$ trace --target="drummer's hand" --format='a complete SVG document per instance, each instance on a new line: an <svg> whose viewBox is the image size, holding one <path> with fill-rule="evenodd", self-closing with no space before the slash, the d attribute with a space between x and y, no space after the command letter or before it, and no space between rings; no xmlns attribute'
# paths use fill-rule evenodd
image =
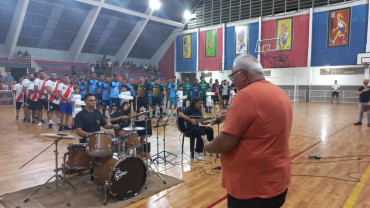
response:
<svg viewBox="0 0 370 208"><path fill-rule="evenodd" d="M219 115L219 116L222 121L225 120L227 112L225 110L223 113L222 111Z"/></svg>
<svg viewBox="0 0 370 208"><path fill-rule="evenodd" d="M121 116L121 119L129 119L131 117L127 116Z"/></svg>
<svg viewBox="0 0 370 208"><path fill-rule="evenodd" d="M113 127L115 129L119 129L119 125L118 124L114 124Z"/></svg>

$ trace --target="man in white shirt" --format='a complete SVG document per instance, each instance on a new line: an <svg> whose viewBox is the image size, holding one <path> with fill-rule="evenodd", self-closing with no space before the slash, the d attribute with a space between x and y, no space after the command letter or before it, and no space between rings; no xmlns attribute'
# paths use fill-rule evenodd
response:
<svg viewBox="0 0 370 208"><path fill-rule="evenodd" d="M336 79L333 85L332 83L332 98L331 102L332 104L334 100L334 96L336 96L337 103L339 103L339 90L340 86L341 85L337 84L337 80Z"/></svg>
<svg viewBox="0 0 370 208"><path fill-rule="evenodd" d="M45 122L42 120L43 114L43 108L46 110L48 108L47 103L45 100L45 95L47 95L45 84L48 80L44 71L40 69L39 74L39 78L36 79L34 83L35 87L35 90L37 94L37 100L36 107L35 105L38 121L38 127L41 127L43 122Z"/></svg>
<svg viewBox="0 0 370 208"><path fill-rule="evenodd" d="M68 126L68 122L70 117L72 113L72 105L70 102L71 96L73 92L73 86L68 82L70 82L69 77L68 75L65 75L63 79L63 83L60 84L58 88L58 93L60 98L60 105L59 103L60 111L60 126L58 130L59 131L67 130L71 130L70 126L69 128Z"/></svg>
<svg viewBox="0 0 370 208"><path fill-rule="evenodd" d="M21 86L22 84L22 89L24 97L23 96L24 113L24 117L23 122L30 122L30 120L28 116L29 115L28 112L29 111L27 103L29 97L27 89L30 82L29 79L30 74L29 76L29 74L25 76L27 77L22 81Z"/></svg>
<svg viewBox="0 0 370 208"><path fill-rule="evenodd" d="M48 128L51 129L53 124L52 118L53 116L53 112L55 112L57 116L58 120L58 124L60 124L59 107L60 99L59 101L58 88L60 83L61 85L60 81L57 80L57 76L56 73L51 73L50 78L45 84L45 88L48 94L47 103L48 101Z"/></svg>
<svg viewBox="0 0 370 208"><path fill-rule="evenodd" d="M23 88L21 84L23 82L23 78L21 78L23 77L19 78L19 82L15 85L14 85L13 89L13 93L15 97L16 103L16 120L18 120L19 116L20 108L22 107L23 99L24 99L23 96Z"/></svg>
<svg viewBox="0 0 370 208"><path fill-rule="evenodd" d="M35 124L36 112L37 94L37 93L34 86L35 76L34 74L30 74L29 77L29 81L30 81L27 87L27 99L28 115L27 115L29 120L31 118L30 114L32 114L32 124Z"/></svg>

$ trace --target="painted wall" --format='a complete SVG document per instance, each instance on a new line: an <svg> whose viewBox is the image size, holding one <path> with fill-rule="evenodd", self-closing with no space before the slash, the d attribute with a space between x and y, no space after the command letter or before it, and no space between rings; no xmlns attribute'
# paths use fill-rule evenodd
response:
<svg viewBox="0 0 370 208"><path fill-rule="evenodd" d="M206 31L200 31L199 34L199 62L198 71L218 71L222 70L222 66L223 46L223 29L222 27L217 29L217 35L216 40L217 38L216 45L216 56L214 57L206 57L205 54L206 40L206 36L205 38Z"/></svg>
<svg viewBox="0 0 370 208"><path fill-rule="evenodd" d="M174 58L175 60L174 53L174 42L169 48L160 61L159 60L158 67L161 71L161 77L166 77L168 78L173 76L174 74Z"/></svg>
<svg viewBox="0 0 370 208"><path fill-rule="evenodd" d="M356 65L357 63L357 54L365 52L366 48L367 20L368 5L361 5L352 7L351 12L350 39L349 46L333 47L327 48L328 23L328 19L329 11L314 13L313 18L312 50L312 66L323 66Z"/></svg>
<svg viewBox="0 0 370 208"><path fill-rule="evenodd" d="M306 67L307 65L308 46L309 28L309 14L305 14L303 15L298 15L293 17L293 35L292 50L287 50L282 52L288 57L289 67ZM274 20L270 20L262 21L261 34L261 39L267 39L276 38L276 26L277 20L273 19ZM266 59L261 57L261 63L264 68L276 68L274 65L269 63Z"/></svg>
<svg viewBox="0 0 370 208"><path fill-rule="evenodd" d="M183 59L182 56L182 35L177 36L176 41L176 71L179 72L193 72L197 70L196 68L197 60L197 33L191 33L192 37L192 46L191 44L192 50L192 57L189 59Z"/></svg>
<svg viewBox="0 0 370 208"><path fill-rule="evenodd" d="M226 27L225 40L225 70L230 70L232 69L232 65L234 60L237 56L235 53L235 26L229 26L231 27ZM254 23L250 23L249 26L248 48L248 53L256 57L256 59L258 55L259 54L255 53L255 49L258 38L258 34L259 24L258 22Z"/></svg>

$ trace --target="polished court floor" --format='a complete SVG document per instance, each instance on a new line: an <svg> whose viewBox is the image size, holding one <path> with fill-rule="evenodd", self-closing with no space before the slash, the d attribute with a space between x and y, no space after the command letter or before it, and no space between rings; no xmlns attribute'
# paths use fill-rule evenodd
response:
<svg viewBox="0 0 370 208"><path fill-rule="evenodd" d="M294 118L290 141L290 149L292 157L292 185L289 189L284 207L370 207L370 183L368 179L370 174L370 129L367 125L359 126L352 126L358 116L358 106L354 104L341 104L296 102L292 104L294 113ZM203 161L195 161L189 157L189 141L185 138L185 154L181 155L181 140L180 133L177 129L175 119L166 129L166 150L178 155L172 161L175 166L169 164L153 166L160 172L183 180L184 182L176 186L130 205L129 207L226 207L225 190L220 186L221 176L221 171L211 169L221 164L219 160L207 154ZM40 128L34 125L15 120L15 112L13 108L4 107L0 109L0 195L41 184L53 174L54 159L53 150L50 149L19 171L19 167L47 146L52 143L53 139L40 136L41 133L57 133L57 125L50 130L45 126ZM78 143L78 140L63 140L60 144L60 152L65 153L68 143ZM156 131L153 129L153 136L149 138L152 145L152 154L156 154ZM163 129L159 128L159 150L163 151ZM309 154L319 154L323 159L319 160L307 159ZM217 126L214 126L215 133L217 136ZM215 109L212 115L216 115L217 111ZM363 122L366 123L366 115ZM24 118L22 112L20 117Z"/></svg>

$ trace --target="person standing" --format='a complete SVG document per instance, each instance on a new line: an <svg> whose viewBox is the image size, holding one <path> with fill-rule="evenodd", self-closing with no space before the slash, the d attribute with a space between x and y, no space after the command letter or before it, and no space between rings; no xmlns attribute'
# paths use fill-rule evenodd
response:
<svg viewBox="0 0 370 208"><path fill-rule="evenodd" d="M119 80L118 81L119 76L118 74L114 74L114 80L110 83L110 87L108 88L108 92L110 96L110 103L109 114L111 114L113 109L120 106L120 101L119 96L121 88L121 84Z"/></svg>
<svg viewBox="0 0 370 208"><path fill-rule="evenodd" d="M135 100L136 95L135 91L136 85L135 85L133 80L132 77L129 81L128 85L127 83L128 89L133 97L132 101L131 99L130 102L131 106L133 106L133 111L136 112L136 98ZM128 75L126 71L126 78L128 78Z"/></svg>
<svg viewBox="0 0 370 208"><path fill-rule="evenodd" d="M94 72L90 75L92 76L88 83L87 84L87 92L92 93L90 94L94 94L96 95L97 82L98 83L97 77L95 72ZM81 97L83 97L82 94Z"/></svg>
<svg viewBox="0 0 370 208"><path fill-rule="evenodd" d="M69 118L71 117L72 113L72 106L71 102L70 102L73 91L73 86L68 82L70 82L68 74L63 77L63 83L59 84L58 89L58 94L60 98L60 118L60 126L58 130L59 131L67 130L71 130L72 129L68 126Z"/></svg>
<svg viewBox="0 0 370 208"><path fill-rule="evenodd" d="M54 124L52 119L53 115L53 112L55 112L57 116L58 121L57 122L59 126L60 122L60 116L59 112L60 110L59 106L60 102L58 90L59 86L61 83L61 82L57 80L57 76L56 73L51 73L50 78L45 84L45 88L47 93L48 93L47 102L48 100L48 128L51 129L53 124Z"/></svg>
<svg viewBox="0 0 370 208"><path fill-rule="evenodd" d="M45 86L45 84L49 79L46 78L46 75L44 71L40 69L39 74L39 78L36 79L34 83L35 83L35 89L37 92L37 96L36 111L38 119L38 127L41 127L43 122L44 124L45 122L46 121L42 120L43 116L43 112L44 108L46 111L48 108L47 102L45 99L45 98L47 94Z"/></svg>
<svg viewBox="0 0 370 208"><path fill-rule="evenodd" d="M201 98L203 106L205 107L206 105L206 91L208 84L206 81L205 83L204 76L201 76L200 78L200 82L198 83L199 93L199 97Z"/></svg>
<svg viewBox="0 0 370 208"><path fill-rule="evenodd" d="M100 75L100 80L96 83L95 92L97 101L96 102L96 109L99 110L100 110L100 109L102 102L102 86L104 82L104 75Z"/></svg>
<svg viewBox="0 0 370 208"><path fill-rule="evenodd" d="M140 76L140 82L137 86L136 84L136 92L135 92L137 96L137 107L136 111L139 112L140 112L140 110L143 106L147 111L149 107L149 102L148 93L150 89L149 85L145 82L145 80L144 76Z"/></svg>
<svg viewBox="0 0 370 208"><path fill-rule="evenodd" d="M170 98L170 107L168 116L171 117L171 110L173 110L173 116L177 116L176 112L177 108L177 105L178 101L176 97L176 93L177 91L178 85L176 81L176 76L173 76L172 81L169 85L169 89L170 93L169 92Z"/></svg>
<svg viewBox="0 0 370 208"><path fill-rule="evenodd" d="M219 106L219 94L220 86L218 80L216 79L214 84L213 87L212 91L215 93L213 99L215 108L217 108L218 110Z"/></svg>
<svg viewBox="0 0 370 208"><path fill-rule="evenodd" d="M35 87L36 74L29 74L31 75L29 81L30 79L30 82L28 86L28 93L30 97L28 101L28 106L31 111L32 112L29 111L29 115L31 113L32 119L32 122L30 123L34 124L36 123L37 111L37 87Z"/></svg>
<svg viewBox="0 0 370 208"><path fill-rule="evenodd" d="M223 79L222 84L220 87L221 100L222 106L223 106L222 109L227 109L227 105L229 100L229 87L226 82L226 80L224 80Z"/></svg>
<svg viewBox="0 0 370 208"><path fill-rule="evenodd" d="M332 84L332 97L331 102L332 104L334 100L334 96L336 96L336 100L338 104L339 102L339 90L340 86L341 85L337 84L337 79L336 81L335 79L334 84Z"/></svg>
<svg viewBox="0 0 370 208"><path fill-rule="evenodd" d="M110 96L108 90L108 89L110 85L110 76L107 75L105 78L105 82L102 85L101 95L102 97L102 105L101 103L102 109L102 113L105 119L106 118L107 118L105 113L106 111L106 107L110 105Z"/></svg>
<svg viewBox="0 0 370 208"><path fill-rule="evenodd" d="M364 79L363 82L363 86L359 88L358 93L357 91L357 96L359 96L359 117L358 122L357 122L353 125L362 125L363 114L364 112L363 108L364 106L368 106L370 103L370 94L369 79ZM370 110L366 112L367 115L368 127L370 127Z"/></svg>
<svg viewBox="0 0 370 208"><path fill-rule="evenodd" d="M23 78L21 78L23 77L19 78L19 82L15 85L14 85L13 89L13 93L16 100L16 120L20 119L19 118L19 113L23 103L23 91L21 83L23 82Z"/></svg>
<svg viewBox="0 0 370 208"><path fill-rule="evenodd" d="M6 81L10 84L12 84L13 80L14 82L14 78L15 77L11 76L11 72L7 72L7 76L5 77Z"/></svg>
<svg viewBox="0 0 370 208"><path fill-rule="evenodd" d="M186 108L187 104L186 106L187 101L190 101L192 97L191 94L191 86L192 86L190 82L189 81L189 77L185 77L185 83L184 81L183 86L184 96L187 96L187 98L183 100L183 107Z"/></svg>
<svg viewBox="0 0 370 208"><path fill-rule="evenodd" d="M235 95L228 111L221 113L221 120L225 119L224 125L220 134L211 142L203 138L205 145L205 151L213 153L221 153L222 181L222 186L227 190L228 208L245 207L255 207L260 208L271 207L275 208L280 207L284 204L288 188L291 184L291 156L289 150L289 140L293 115L291 103L288 96L282 89L266 80L265 79L262 66L254 57L248 54L243 54L236 58L229 78L234 81L239 92Z"/></svg>
<svg viewBox="0 0 370 208"><path fill-rule="evenodd" d="M163 86L161 84L160 86L159 79L157 78L155 79L155 83L156 84L152 85L151 90L153 94L152 103L152 104L156 110L153 115L154 118L154 116L159 114L161 119L163 115L163 109L162 96L164 92ZM157 104L159 108L159 112L157 112L156 106Z"/></svg>
<svg viewBox="0 0 370 208"><path fill-rule="evenodd" d="M191 87L192 98L195 97L199 97L199 92L198 81L199 80L195 79L193 85Z"/></svg>

